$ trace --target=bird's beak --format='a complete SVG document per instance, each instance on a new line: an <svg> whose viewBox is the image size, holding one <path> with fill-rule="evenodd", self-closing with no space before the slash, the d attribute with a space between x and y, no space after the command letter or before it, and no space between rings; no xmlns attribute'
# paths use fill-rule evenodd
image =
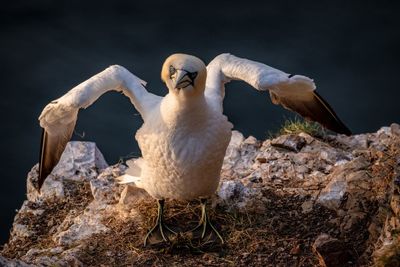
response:
<svg viewBox="0 0 400 267"><path fill-rule="evenodd" d="M174 89L181 89L186 87L190 85L193 85L193 81L190 76L188 72L184 70L177 70L176 73L175 78L172 79Z"/></svg>

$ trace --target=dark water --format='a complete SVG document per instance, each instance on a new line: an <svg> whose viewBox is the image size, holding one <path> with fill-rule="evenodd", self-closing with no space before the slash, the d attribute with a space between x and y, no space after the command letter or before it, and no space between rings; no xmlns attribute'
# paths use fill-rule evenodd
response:
<svg viewBox="0 0 400 267"><path fill-rule="evenodd" d="M134 1L107 1L106 5L98 1L48 1L13 1L0 7L1 36L0 49L0 69L1 77L0 104L3 123L1 133L1 160L0 199L1 205L0 230L0 244L6 240L15 210L19 208L24 198L26 173L38 160L40 129L36 120L41 110L49 101L60 96L69 89L112 64L121 64L148 82L149 91L162 95L167 92L160 80L160 69L164 59L174 52L192 53L207 62L220 53L227 52L263 62L290 73L304 74L315 79L320 94L328 100L346 124L356 133L374 131L381 126L400 121L399 94L398 82L399 76L399 4L374 1L297 1L256 2L250 1L208 3L204 1L189 2L172 0L160 2L145 1L139 4ZM140 154L132 137L142 121L127 99L116 93L109 93L101 98L92 108L82 111L76 132L85 133L85 140L95 140L109 162L114 164L120 157L131 153ZM225 105L225 113L241 132L263 138L269 130L275 130L289 113L271 104L267 94L256 92L242 82L229 84Z"/></svg>

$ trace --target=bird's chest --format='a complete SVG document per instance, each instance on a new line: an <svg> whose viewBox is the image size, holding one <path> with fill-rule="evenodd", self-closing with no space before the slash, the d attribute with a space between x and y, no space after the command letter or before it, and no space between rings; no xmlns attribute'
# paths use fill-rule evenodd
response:
<svg viewBox="0 0 400 267"><path fill-rule="evenodd" d="M225 153L226 147L230 139L230 126L225 117L221 115L220 117L211 117L201 120L178 120L173 124L167 125L161 121L157 122L154 121L144 125L136 134L136 138L142 151L142 155L146 162L147 167L154 173L166 176L182 177L188 174L195 175L195 173L203 171L208 168L213 168L213 165L219 164Z"/></svg>

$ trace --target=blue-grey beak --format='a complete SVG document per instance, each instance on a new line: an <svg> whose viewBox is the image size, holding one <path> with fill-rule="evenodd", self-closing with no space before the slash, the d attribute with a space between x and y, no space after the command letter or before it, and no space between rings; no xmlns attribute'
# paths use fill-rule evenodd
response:
<svg viewBox="0 0 400 267"><path fill-rule="evenodd" d="M174 78L172 78L173 86L176 89L182 89L190 85L194 86L194 79L196 78L197 74L197 72L190 72L183 70L176 70L176 73Z"/></svg>

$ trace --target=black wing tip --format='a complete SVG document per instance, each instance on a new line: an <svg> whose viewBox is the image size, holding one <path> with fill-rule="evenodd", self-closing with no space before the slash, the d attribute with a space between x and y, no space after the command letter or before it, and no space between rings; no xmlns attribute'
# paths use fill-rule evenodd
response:
<svg viewBox="0 0 400 267"><path fill-rule="evenodd" d="M337 116L333 118L336 119L330 123L332 124L328 125L324 125L327 129L331 130L339 134L343 134L347 136L351 136L352 134L352 132Z"/></svg>
<svg viewBox="0 0 400 267"><path fill-rule="evenodd" d="M352 134L351 130L338 118L336 114L335 115L334 119L335 119L335 126L330 129L339 134L343 134L347 136L351 136ZM327 128L329 128L328 126Z"/></svg>
<svg viewBox="0 0 400 267"><path fill-rule="evenodd" d="M325 126L329 129L339 134L343 134L347 136L351 136L352 135L352 131L338 118L336 114L335 113L335 115L333 123L335 124L330 126L332 127Z"/></svg>
<svg viewBox="0 0 400 267"><path fill-rule="evenodd" d="M352 134L352 133L343 123L340 128L334 131L340 134L343 134L347 136L351 136Z"/></svg>
<svg viewBox="0 0 400 267"><path fill-rule="evenodd" d="M40 193L40 191L45 180L49 174L44 172L39 171L38 181L37 185L37 189Z"/></svg>
<svg viewBox="0 0 400 267"><path fill-rule="evenodd" d="M352 135L352 133L348 127L340 120L338 116L334 110L326 100L315 90L313 92L316 97L326 108L335 120L335 123L334 127L326 127L329 129L335 132L340 134L344 134L348 136Z"/></svg>
<svg viewBox="0 0 400 267"><path fill-rule="evenodd" d="M44 151L44 147L46 144L46 140L47 134L44 128L42 128L41 139L40 149L39 160L39 169L38 178L37 189L39 193L40 191L42 186L48 174L44 169L43 166Z"/></svg>
<svg viewBox="0 0 400 267"><path fill-rule="evenodd" d="M343 125L343 130L344 128L343 134L348 135L346 136L351 136L352 135L352 131L345 125L342 123Z"/></svg>

